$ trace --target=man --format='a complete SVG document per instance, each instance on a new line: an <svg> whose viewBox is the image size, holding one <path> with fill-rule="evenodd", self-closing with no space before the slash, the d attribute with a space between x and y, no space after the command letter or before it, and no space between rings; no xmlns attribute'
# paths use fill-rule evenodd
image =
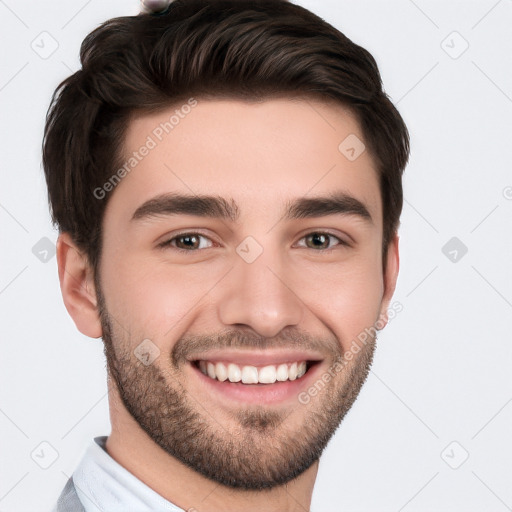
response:
<svg viewBox="0 0 512 512"><path fill-rule="evenodd" d="M308 510L321 453L357 397L371 366L377 330L384 327L399 267L397 228L402 205L401 177L409 155L409 135L401 117L382 90L378 69L371 55L314 14L285 0L176 0L164 12L110 20L87 36L81 48L82 69L63 82L55 93L46 124L43 159L53 220L60 230L57 249L60 282L65 306L82 334L103 340L107 362L111 434L94 440L64 490L54 510L112 511L116 510L281 511Z"/></svg>

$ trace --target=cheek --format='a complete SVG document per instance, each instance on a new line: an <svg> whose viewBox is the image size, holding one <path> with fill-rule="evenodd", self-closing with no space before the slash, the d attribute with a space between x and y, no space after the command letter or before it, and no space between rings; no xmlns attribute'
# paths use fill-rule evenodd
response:
<svg viewBox="0 0 512 512"><path fill-rule="evenodd" d="M375 325L379 317L384 288L381 265L380 260L371 265L356 265L344 267L340 265L338 269L329 271L328 273L322 272L323 278L317 273L314 286L308 285L310 301L305 300L305 304L313 304L312 311L339 339L344 351L348 350L361 333Z"/></svg>
<svg viewBox="0 0 512 512"><path fill-rule="evenodd" d="M163 350L168 350L174 339L187 329L194 315L194 307L200 307L210 287L211 276L198 272L186 272L168 265L157 264L153 261L146 264L142 261L128 258L118 259L113 258L109 260L105 258L105 263L102 267L102 285L108 311L129 335L132 344L136 344L145 338L149 338Z"/></svg>

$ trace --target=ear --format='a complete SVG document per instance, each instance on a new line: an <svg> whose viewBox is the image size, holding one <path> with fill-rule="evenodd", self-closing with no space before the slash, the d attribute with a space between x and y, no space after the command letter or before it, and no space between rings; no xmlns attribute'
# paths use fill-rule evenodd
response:
<svg viewBox="0 0 512 512"><path fill-rule="evenodd" d="M384 289L381 304L380 317L379 324L381 329L387 325L388 321L388 309L395 290L399 269L399 236L395 233L387 248L387 253L386 264L383 270L383 275Z"/></svg>
<svg viewBox="0 0 512 512"><path fill-rule="evenodd" d="M93 271L89 264L88 259L84 253L80 251L73 241L69 233L60 233L57 242L57 259L60 285L65 307L81 333L92 338L98 338L102 336L102 331L94 283Z"/></svg>

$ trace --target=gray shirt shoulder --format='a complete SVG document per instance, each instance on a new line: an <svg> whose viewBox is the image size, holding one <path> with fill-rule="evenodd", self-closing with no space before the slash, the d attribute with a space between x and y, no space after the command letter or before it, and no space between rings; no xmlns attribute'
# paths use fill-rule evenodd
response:
<svg viewBox="0 0 512 512"><path fill-rule="evenodd" d="M65 486L55 506L52 510L52 512L86 512L76 492L72 477L70 477Z"/></svg>

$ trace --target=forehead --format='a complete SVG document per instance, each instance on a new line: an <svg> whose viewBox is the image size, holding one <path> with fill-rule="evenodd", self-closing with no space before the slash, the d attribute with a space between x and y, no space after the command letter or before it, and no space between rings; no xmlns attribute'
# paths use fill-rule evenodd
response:
<svg viewBox="0 0 512 512"><path fill-rule="evenodd" d="M129 219L139 206L153 197L169 192L204 195L215 195L234 200L240 207L242 220L245 215L258 214L262 220L266 214L274 218L276 209L292 198L329 194L340 191L358 199L365 204L374 219L381 219L381 204L377 173L370 152L364 149L364 136L354 115L340 103L285 98L266 100L258 103L235 100L186 100L156 114L138 116L130 122L125 136L123 158L126 172L116 185L107 209L113 210Z"/></svg>

